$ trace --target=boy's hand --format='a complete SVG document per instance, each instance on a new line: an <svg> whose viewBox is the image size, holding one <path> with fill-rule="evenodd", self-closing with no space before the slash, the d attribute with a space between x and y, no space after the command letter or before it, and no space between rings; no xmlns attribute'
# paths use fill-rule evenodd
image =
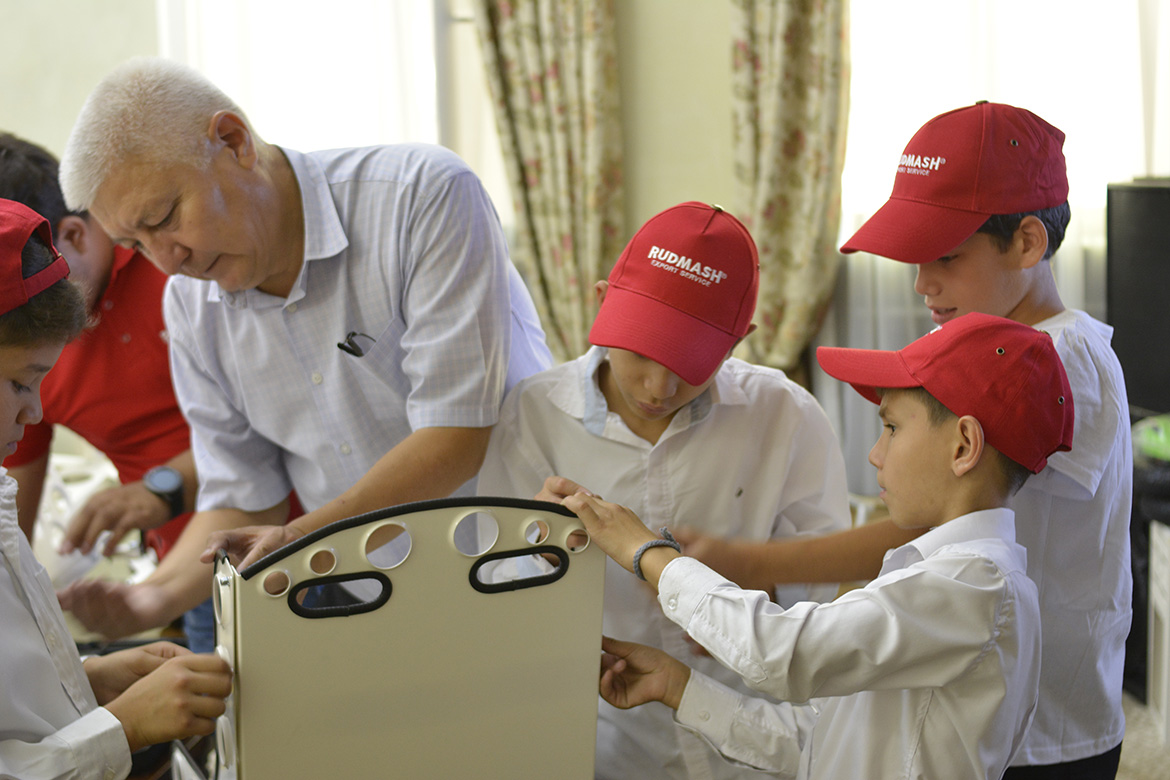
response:
<svg viewBox="0 0 1170 780"><path fill-rule="evenodd" d="M242 570L274 551L303 536L303 532L292 526L257 525L228 530L214 531L208 538L206 547L199 559L204 563L212 563L218 550L223 549L237 570Z"/></svg>
<svg viewBox="0 0 1170 780"><path fill-rule="evenodd" d="M610 557L629 571L633 572L633 558L640 546L659 537L644 525L637 515L625 507L603 501L582 491L568 496L561 503L579 517L593 541ZM669 548L652 548L651 552Z"/></svg>
<svg viewBox="0 0 1170 780"><path fill-rule="evenodd" d="M104 705L123 693L132 685L161 666L168 659L190 654L190 650L170 642L157 642L151 644L88 658L84 661L84 668L99 705Z"/></svg>
<svg viewBox="0 0 1170 780"><path fill-rule="evenodd" d="M698 560L713 570L742 588L770 592L775 588L776 584L766 571L757 573L756 557L751 554L759 551L772 542L746 542L742 540L721 538L705 534L688 527L672 528L672 534L682 547L683 554Z"/></svg>
<svg viewBox="0 0 1170 780"><path fill-rule="evenodd" d="M131 752L151 744L213 733L216 718L226 711L225 699L231 692L231 669L223 659L213 654L186 654L167 660L155 670L133 684L122 694L105 706L122 723Z"/></svg>
<svg viewBox="0 0 1170 780"><path fill-rule="evenodd" d="M535 500L540 500L555 503L561 503L565 497L579 493L584 493L592 495L585 487L566 478L557 476L553 476L546 479L540 492L535 496Z"/></svg>
<svg viewBox="0 0 1170 780"><path fill-rule="evenodd" d="M677 711L691 673L690 668L659 649L603 637L599 693L610 704L621 709L627 709L652 701L660 701Z"/></svg>

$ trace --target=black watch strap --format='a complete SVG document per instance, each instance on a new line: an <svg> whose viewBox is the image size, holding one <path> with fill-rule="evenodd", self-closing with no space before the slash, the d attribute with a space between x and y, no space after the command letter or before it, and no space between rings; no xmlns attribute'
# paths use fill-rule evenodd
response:
<svg viewBox="0 0 1170 780"><path fill-rule="evenodd" d="M185 507L182 475L172 467L163 465L152 468L143 476L143 484L151 492L163 499L168 505L171 519L183 514Z"/></svg>

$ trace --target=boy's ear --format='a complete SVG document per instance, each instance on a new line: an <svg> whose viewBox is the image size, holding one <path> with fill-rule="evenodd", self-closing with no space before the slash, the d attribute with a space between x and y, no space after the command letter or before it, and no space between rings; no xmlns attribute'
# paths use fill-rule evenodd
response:
<svg viewBox="0 0 1170 780"><path fill-rule="evenodd" d="M89 226L82 217L75 215L67 215L61 219L55 227L55 234L54 243L58 250L64 252L66 248L77 254L85 254L89 237Z"/></svg>
<svg viewBox="0 0 1170 780"><path fill-rule="evenodd" d="M209 123L208 134L213 149L224 147L230 150L238 162L243 166L250 169L256 164L258 157L253 135L244 120L236 113L226 110L222 110L213 115Z"/></svg>
<svg viewBox="0 0 1170 780"><path fill-rule="evenodd" d="M954 428L955 434L951 468L955 476L962 476L972 470L980 462L985 445L984 433L981 425L977 419L968 414L958 418Z"/></svg>
<svg viewBox="0 0 1170 780"><path fill-rule="evenodd" d="M594 286L595 295L598 307L600 307L604 300L608 286L608 280L601 280L596 282Z"/></svg>
<svg viewBox="0 0 1170 780"><path fill-rule="evenodd" d="M1041 261L1047 252L1048 240L1047 230L1041 220L1032 214L1023 218L1013 239L1020 244L1021 268L1031 268Z"/></svg>

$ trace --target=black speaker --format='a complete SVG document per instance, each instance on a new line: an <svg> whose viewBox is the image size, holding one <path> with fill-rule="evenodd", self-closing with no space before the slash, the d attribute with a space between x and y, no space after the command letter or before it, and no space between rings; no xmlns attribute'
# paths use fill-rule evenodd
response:
<svg viewBox="0 0 1170 780"><path fill-rule="evenodd" d="M1114 328L1112 345L1122 366L1130 405L1157 413L1170 412L1170 179L1140 179L1131 183L1107 185L1107 266L1106 319Z"/></svg>

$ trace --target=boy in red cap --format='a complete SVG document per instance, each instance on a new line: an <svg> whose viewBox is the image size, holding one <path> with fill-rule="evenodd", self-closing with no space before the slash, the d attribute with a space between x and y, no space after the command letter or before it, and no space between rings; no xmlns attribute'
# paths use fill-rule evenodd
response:
<svg viewBox="0 0 1170 780"><path fill-rule="evenodd" d="M814 704L810 708L777 703L732 692L658 650L605 638L600 690L605 699L622 708L660 700L677 711L676 721L701 734L731 760L796 778L913 777L998 779L1023 740L1037 700L1040 669L1040 629L1037 587L1026 575L1025 551L1014 541L1014 519L1007 500L1032 473L1041 473L1050 454L1070 449L1075 415L1067 378L1049 335L1002 318L968 313L897 352L820 348L817 357L827 373L852 384L865 398L879 404L885 430L869 454L893 521L903 528L930 530L888 555L880 575L866 586L846 593L830 604L803 603L786 610L761 593L743 590L647 529L632 511L581 492L563 501L580 516L594 544L656 589L663 612L754 688L785 702Z"/></svg>
<svg viewBox="0 0 1170 780"><path fill-rule="evenodd" d="M652 217L628 243L607 280L596 284L600 307L589 336L594 348L576 360L524 380L505 399L479 479L480 494L557 500L569 482L554 480L542 491L544 480L560 473L636 510L655 528L674 517L687 518L711 535L761 540L826 533L847 527L849 519L843 462L835 436L815 398L779 372L728 357L737 343L751 331L759 278L757 250L746 228L729 213L716 206L687 201ZM724 762L698 738L673 724L667 711L654 708L624 712L601 702L595 770L597 778L737 778L755 774ZM664 618L649 591L612 564L607 572L604 630L679 654L690 652L684 632ZM782 604L833 598L837 586L775 588L772 582L758 582L739 569L722 572L742 584L769 590ZM739 679L709 658L698 658L695 665L732 685Z"/></svg>
<svg viewBox="0 0 1170 780"><path fill-rule="evenodd" d="M0 469L0 663L0 776L36 780L43 778L125 778L131 769L131 752L150 744L211 732L232 687L228 665L215 655L197 655L170 643L159 643L81 661L46 572L37 562L17 521L15 481ZM0 375L0 412L6 432L0 458L13 453L26 426L40 420L39 386L69 340L77 336L87 320L83 296L66 278L69 266L53 246L48 221L22 204L0 199Z"/></svg>
<svg viewBox="0 0 1170 780"><path fill-rule="evenodd" d="M1035 720L1007 778L1114 778L1125 728L1121 701L1125 642L1132 618L1129 531L1133 472L1127 397L1121 367L1109 344L1113 329L1082 312L1063 307L1049 263L1063 238L1070 216L1062 132L1027 110L1003 104L983 102L936 116L916 133L900 156L891 199L841 248L843 252L865 251L918 266L915 286L938 325L969 311L1002 316L1051 333L1077 401L1076 444L1071 452L1057 454L1041 477L1031 480L1013 499L1019 542L1027 549L1028 574L1038 585L1044 637L1040 697ZM810 542L772 544L750 551L759 565L783 581L866 579L875 574L896 530L886 521ZM742 550L704 540L704 560L713 563Z"/></svg>
<svg viewBox="0 0 1170 780"><path fill-rule="evenodd" d="M1110 345L1112 328L1062 304L1049 262L1062 240L1070 217L1062 132L1025 109L997 103L982 102L932 118L910 141L900 159L890 200L842 247L842 252L865 251L918 266L915 286L938 325L970 310L999 315L1050 333L1066 369L1078 409L1074 450L1056 456L1042 477L1032 481L1013 499L1019 541L1028 551L1028 574L1039 586L1043 630L1041 692L1036 718L1009 778L1114 778L1125 728L1121 702L1125 641L1130 628L1132 583L1129 536L1133 468L1127 396L1121 367Z"/></svg>

